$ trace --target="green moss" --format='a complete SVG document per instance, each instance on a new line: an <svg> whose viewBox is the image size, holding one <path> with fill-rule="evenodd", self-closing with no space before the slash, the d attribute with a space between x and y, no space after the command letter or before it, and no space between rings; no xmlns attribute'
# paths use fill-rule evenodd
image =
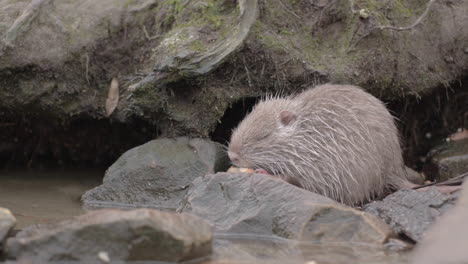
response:
<svg viewBox="0 0 468 264"><path fill-rule="evenodd" d="M196 41L191 42L189 48L194 51L201 52L199 53L205 52L209 49L199 40L194 40Z"/></svg>

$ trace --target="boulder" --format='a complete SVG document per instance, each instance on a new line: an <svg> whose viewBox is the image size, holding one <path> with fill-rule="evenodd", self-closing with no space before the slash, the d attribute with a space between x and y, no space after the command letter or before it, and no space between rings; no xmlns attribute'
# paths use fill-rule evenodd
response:
<svg viewBox="0 0 468 264"><path fill-rule="evenodd" d="M189 185L194 179L207 173L213 173L225 169L227 160L220 144L201 139L191 139L183 137L174 139L159 139L151 141L141 146L132 149L123 154L106 172L103 180L103 184L86 192L82 197L85 208L114 207L124 208L139 207L151 207L168 210L175 210L186 193Z"/></svg>
<svg viewBox="0 0 468 264"><path fill-rule="evenodd" d="M424 166L425 173L429 175L433 175L434 180L441 182L458 176L468 171L468 139L462 139L464 140L451 141L437 147L432 150L428 155L427 162Z"/></svg>
<svg viewBox="0 0 468 264"><path fill-rule="evenodd" d="M274 236L305 241L332 242L352 242L381 244L386 242L393 234L390 228L378 218L370 214L340 204L330 199L297 187L277 178L260 174L236 173L216 173L195 179L178 211L191 213L199 216L212 223L218 232L241 233Z"/></svg>
<svg viewBox="0 0 468 264"><path fill-rule="evenodd" d="M395 232L403 234L411 239L415 241L420 241L424 236L425 232L429 226L433 224L436 219L454 205L457 198L458 193L450 194L446 194L439 192L435 187L423 192L409 189L400 190L388 196L381 201L375 201L364 206L364 210L377 216L384 220L392 227Z"/></svg>
<svg viewBox="0 0 468 264"><path fill-rule="evenodd" d="M19 260L63 261L68 260L92 261L105 260L153 260L173 262L193 259L210 255L212 248L212 237L211 228L207 223L195 216L158 211L153 209L141 209L125 211L114 209L103 209L94 211L54 225L31 226L18 233L16 237L7 240L6 247L7 257Z"/></svg>

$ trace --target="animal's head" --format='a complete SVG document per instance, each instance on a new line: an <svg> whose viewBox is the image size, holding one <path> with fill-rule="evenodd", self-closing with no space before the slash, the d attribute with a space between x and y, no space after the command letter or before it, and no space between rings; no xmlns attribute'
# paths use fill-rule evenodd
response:
<svg viewBox="0 0 468 264"><path fill-rule="evenodd" d="M235 166L255 169L260 168L268 168L268 164L274 162L275 154L275 148L280 148L294 129L295 123L297 116L296 103L290 99L274 98L269 98L257 104L233 132L228 149L228 154L231 161Z"/></svg>

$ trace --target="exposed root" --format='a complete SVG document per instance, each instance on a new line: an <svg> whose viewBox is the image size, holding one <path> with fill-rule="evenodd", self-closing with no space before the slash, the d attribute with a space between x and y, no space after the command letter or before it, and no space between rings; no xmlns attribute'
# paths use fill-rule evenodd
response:
<svg viewBox="0 0 468 264"><path fill-rule="evenodd" d="M431 6L436 0L429 0L429 2L427 3L425 11L415 20L416 21L409 26L407 26L401 27L389 25L379 25L371 27L368 31L357 39L351 46L350 50L357 46L359 42L363 39L367 37L375 30L388 30L403 31L410 30L418 26L427 15L429 13ZM351 13L355 14L359 12L360 11L355 10L353 0L349 0Z"/></svg>

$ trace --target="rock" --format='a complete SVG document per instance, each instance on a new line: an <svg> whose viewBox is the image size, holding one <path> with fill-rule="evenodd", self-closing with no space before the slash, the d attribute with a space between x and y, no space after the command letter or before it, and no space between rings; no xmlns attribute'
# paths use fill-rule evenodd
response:
<svg viewBox="0 0 468 264"><path fill-rule="evenodd" d="M387 241L393 234L389 227L375 216L340 204L330 199L294 186L279 179L261 174L253 174L241 173L237 174L223 173L218 173L196 178L184 199L184 204L177 210L181 212L188 212L199 216L212 223L217 231L222 232L280 236L284 238L307 241L332 242L357 242L381 244Z"/></svg>
<svg viewBox="0 0 468 264"><path fill-rule="evenodd" d="M455 206L446 212L441 218L437 220L436 224L429 229L426 236L416 248L413 254L413 263L418 264L422 263L429 264L462 263L468 263L468 253L467 249L468 241L468 182L464 181L463 188L459 196L459 199Z"/></svg>
<svg viewBox="0 0 468 264"><path fill-rule="evenodd" d="M395 232L403 234L415 241L420 241L423 237L426 230L438 217L452 207L455 202L457 193L448 195L440 192L434 188L422 192L408 189L400 190L388 196L381 201L375 201L364 206L364 211L374 214L384 220L392 227Z"/></svg>
<svg viewBox="0 0 468 264"><path fill-rule="evenodd" d="M8 209L0 207L0 250L1 252L3 242L5 238L6 238L10 231L14 226L16 222L15 218Z"/></svg>
<svg viewBox="0 0 468 264"><path fill-rule="evenodd" d="M126 211L115 209L104 209L94 211L60 223L56 225L48 225L26 228L15 237L7 240L6 247L7 256L19 260L27 260L32 259L46 261L72 260L95 261L108 257L111 261L120 260L153 260L173 262L192 259L206 256L211 253L212 239L211 227L207 223L195 216L158 211L153 209L141 209Z"/></svg>
<svg viewBox="0 0 468 264"><path fill-rule="evenodd" d="M434 180L438 181L442 181L450 179L460 175L468 171L468 139L462 139L464 140L451 141L432 150L428 155L428 163L425 164L423 170L428 175L434 175Z"/></svg>
<svg viewBox="0 0 468 264"><path fill-rule="evenodd" d="M174 139L159 139L151 141L141 146L132 149L123 154L106 172L102 185L88 191L82 197L85 208L110 207L151 207L170 210L175 210L186 193L188 186L196 177L226 169L227 160L220 144L201 139L178 138Z"/></svg>

